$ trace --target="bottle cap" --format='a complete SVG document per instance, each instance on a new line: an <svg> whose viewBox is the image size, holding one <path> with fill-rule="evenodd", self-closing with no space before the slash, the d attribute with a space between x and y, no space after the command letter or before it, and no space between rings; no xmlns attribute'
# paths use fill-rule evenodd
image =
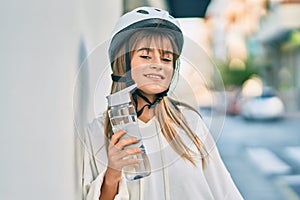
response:
<svg viewBox="0 0 300 200"><path fill-rule="evenodd" d="M107 97L108 104L110 107L113 106L119 105L130 102L131 101L130 96L130 91L131 91L136 88L136 84L133 85L128 87L122 90L107 96L106 99Z"/></svg>

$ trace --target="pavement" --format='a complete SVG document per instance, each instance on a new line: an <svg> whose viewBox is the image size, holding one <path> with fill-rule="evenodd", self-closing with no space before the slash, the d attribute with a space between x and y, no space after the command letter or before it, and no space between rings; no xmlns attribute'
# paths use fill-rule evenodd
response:
<svg viewBox="0 0 300 200"><path fill-rule="evenodd" d="M238 188L246 200L300 200L300 113L288 113L282 120L272 121L248 121L239 116L226 116L224 126L220 137L217 142L218 147L222 158Z"/></svg>

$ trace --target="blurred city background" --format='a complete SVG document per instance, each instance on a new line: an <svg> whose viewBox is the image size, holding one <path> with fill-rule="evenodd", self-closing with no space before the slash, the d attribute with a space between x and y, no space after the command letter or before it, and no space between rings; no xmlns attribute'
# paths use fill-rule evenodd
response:
<svg viewBox="0 0 300 200"><path fill-rule="evenodd" d="M52 200L81 199L81 181L83 144L80 135L82 128L78 123L84 124L89 122L107 106L101 99L109 89L109 75L106 51L107 43L114 24L123 13L140 6L152 6L166 9L179 20L185 36L201 47L201 51L184 50L181 75L187 79L188 84L199 81L199 76L193 76L194 72L188 62L188 54L201 58L203 72L211 67L216 67L222 80L226 100L222 102L226 114L222 128L222 132L217 142L221 155L242 195L248 200L300 200L300 19L300 0L130 0L104 1L100 0L28 1L1 1L0 12L1 31L0 36L0 81L1 97L0 156L1 160L0 173L0 199L35 199ZM205 119L209 119L211 111L218 111L219 107L213 104L211 94L218 91L209 91L207 87L193 85L193 94L189 95L183 87L177 87L176 96L185 96L185 100L197 106ZM108 76L104 83L100 77L106 72ZM209 79L213 82L216 74L211 72ZM204 51L206 58L201 57Z"/></svg>

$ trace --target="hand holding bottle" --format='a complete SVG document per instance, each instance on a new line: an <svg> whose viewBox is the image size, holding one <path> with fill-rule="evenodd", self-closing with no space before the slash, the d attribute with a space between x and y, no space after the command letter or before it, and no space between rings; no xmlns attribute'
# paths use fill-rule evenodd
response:
<svg viewBox="0 0 300 200"><path fill-rule="evenodd" d="M142 154L143 152L141 148L123 148L129 145L135 144L139 142L139 140L133 137L121 138L127 132L123 130L118 130L111 138L108 148L108 166L104 178L104 183L102 184L101 191L100 199L113 199L117 193L119 181L121 180L122 176L122 171L123 167L140 163L138 159L134 157L130 157L129 159L123 159L131 155Z"/></svg>
<svg viewBox="0 0 300 200"><path fill-rule="evenodd" d="M131 102L130 95L130 91L137 87L133 85L129 87L107 96L108 104L109 105L108 114L114 135L112 137L109 146L109 150L108 154L109 158L109 164L115 168L118 171L122 170L125 175L125 178L130 181L139 179L151 175L151 169L148 157L145 152L144 146L142 141L136 138L141 138L141 135L137 119L137 115L134 107ZM118 174L118 178L120 178L120 173L113 173ZM124 129L128 130L128 134L125 130ZM138 160L140 162L135 162Z"/></svg>
<svg viewBox="0 0 300 200"><path fill-rule="evenodd" d="M141 141L136 138L132 137L120 138L127 133L127 132L123 130L120 130L113 134L111 138L108 149L108 169L109 167L112 171L116 171L113 174L115 179L120 179L121 177L121 172L123 167L126 166L135 164L139 164L140 161L136 158L135 157L131 157L127 159L123 159L130 155L134 155L143 153L143 149L139 148L123 148L127 146L138 143L139 141Z"/></svg>

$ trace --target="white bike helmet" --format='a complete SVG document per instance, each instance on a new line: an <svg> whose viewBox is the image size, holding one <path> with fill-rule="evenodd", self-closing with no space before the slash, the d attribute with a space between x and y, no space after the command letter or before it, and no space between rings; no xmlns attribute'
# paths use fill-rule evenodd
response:
<svg viewBox="0 0 300 200"><path fill-rule="evenodd" d="M126 41L128 41L129 37L135 32L141 29L161 29L168 32L172 35L175 42L178 50L178 54L181 54L182 49L183 45L183 35L179 24L177 20L171 16L168 12L157 8L151 7L139 7L128 13L122 16L117 23L112 33L112 37L110 42L109 51L109 57L112 68L114 61L116 58L117 52L122 44ZM166 90L161 93L157 94L157 98L152 102L140 92L137 88L132 94L133 99L135 102L138 117L141 115L145 107L153 108L161 101L164 96L166 96L169 89ZM127 87L134 83L131 76L130 69L129 42L126 42L126 53L125 51L126 59L126 74L122 76L119 76L112 74L112 80L118 82L125 82ZM137 110L138 105L137 96L139 96L145 100L148 103L139 110Z"/></svg>
<svg viewBox="0 0 300 200"><path fill-rule="evenodd" d="M170 31L174 36L175 42L176 42L179 53L180 54L182 50L183 42L183 35L179 24L177 20L168 13L167 11L152 7L139 7L130 12L127 13L120 17L119 21L116 24L113 30L109 48L109 54L110 62L113 63L116 54L121 45L132 33L141 28L162 28Z"/></svg>

